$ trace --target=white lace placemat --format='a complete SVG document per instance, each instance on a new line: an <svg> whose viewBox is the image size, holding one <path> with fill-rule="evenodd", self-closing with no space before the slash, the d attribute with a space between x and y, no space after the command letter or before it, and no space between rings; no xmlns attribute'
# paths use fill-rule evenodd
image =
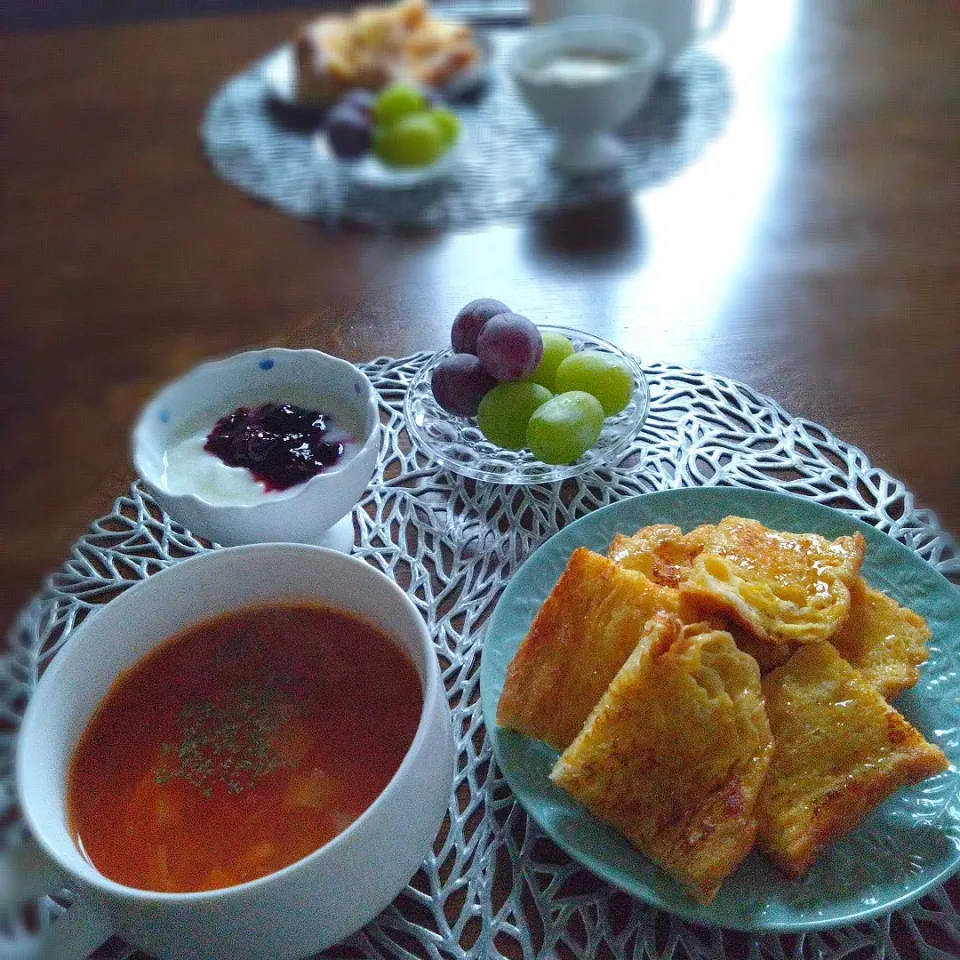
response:
<svg viewBox="0 0 960 960"><path fill-rule="evenodd" d="M385 430L378 469L366 498L355 511L356 554L403 583L428 622L446 680L459 748L458 774L442 842L393 905L363 931L325 955L334 958L480 960L614 957L642 960L838 960L855 955L863 960L947 960L960 955L960 915L942 887L903 910L848 928L791 936L756 937L693 926L615 891L569 859L527 817L493 763L478 700L480 629L506 583L536 547L572 520L625 497L677 487L731 485L795 493L845 510L906 544L955 583L960 583L960 550L929 511L916 508L911 492L821 426L789 415L775 402L742 385L713 375L660 364L643 365L651 387L651 414L636 441L610 469L561 483L512 489L464 480L439 468L410 446L402 417L404 393L428 354L396 360L382 358L363 366L379 393ZM166 517L136 484L75 546L68 560L20 617L9 637L9 653L0 663L0 828L5 846L15 842L22 828L15 806L12 761L16 729L36 681L77 624L118 591L180 559L208 548ZM18 955L61 910L66 893L0 920L0 956ZM98 960L127 960L137 955L117 939L97 954Z"/></svg>
<svg viewBox="0 0 960 960"><path fill-rule="evenodd" d="M583 205L662 182L686 168L722 130L731 104L728 73L719 61L704 50L693 48L655 86L645 107L619 132L626 147L626 164L615 173L572 181L555 173L547 162L555 138L523 104L503 68L519 30L490 32L491 63L486 91L475 102L455 104L463 122L463 143L455 176L441 186L435 183L416 189L376 189L354 182L330 153L316 148L315 135L272 98L277 61L289 56L289 48L280 48L227 81L212 98L199 132L206 155L220 177L247 193L297 217L321 219L329 223L352 222L383 230L443 227L461 229L482 223L545 214Z"/></svg>

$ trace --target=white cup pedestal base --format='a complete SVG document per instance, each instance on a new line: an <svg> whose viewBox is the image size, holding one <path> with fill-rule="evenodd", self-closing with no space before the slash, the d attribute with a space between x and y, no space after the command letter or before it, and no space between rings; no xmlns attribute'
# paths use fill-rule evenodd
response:
<svg viewBox="0 0 960 960"><path fill-rule="evenodd" d="M615 169L624 163L624 147L617 137L607 131L593 134L561 137L556 147L553 157L553 164L557 169L574 176L597 174Z"/></svg>
<svg viewBox="0 0 960 960"><path fill-rule="evenodd" d="M348 513L312 543L312 545L328 548L348 555L352 553L354 542L354 530L352 513Z"/></svg>

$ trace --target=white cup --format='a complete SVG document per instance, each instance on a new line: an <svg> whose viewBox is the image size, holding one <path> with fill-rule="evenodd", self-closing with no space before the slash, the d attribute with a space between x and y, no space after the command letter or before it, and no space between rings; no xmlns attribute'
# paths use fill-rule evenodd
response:
<svg viewBox="0 0 960 960"><path fill-rule="evenodd" d="M38 948L40 960L81 960L114 932L148 953L173 960L293 960L316 952L354 932L389 905L420 865L436 835L451 796L455 756L450 715L434 649L422 617L397 584L365 562L328 549L294 544L257 544L204 553L178 563L133 586L83 623L54 661L35 690L20 729L15 773L25 822L49 863L32 869L79 892L78 901L51 926L48 939ZM308 857L265 877L238 886L201 893L154 893L124 886L101 875L79 852L69 832L66 802L68 766L82 730L118 675L172 634L220 612L277 599L313 600L368 620L407 651L421 678L424 705L415 737L396 774L374 803L346 830Z"/></svg>
<svg viewBox="0 0 960 960"><path fill-rule="evenodd" d="M663 49L663 65L668 66L693 40L704 40L718 33L728 20L734 0L715 0L712 16L705 21L703 0L532 0L531 18L536 24L572 16L583 16L596 14L622 16L640 20L659 36Z"/></svg>
<svg viewBox="0 0 960 960"><path fill-rule="evenodd" d="M647 97L661 61L660 43L653 31L641 23L623 18L598 16L569 18L530 30L514 50L509 66L510 73L528 106L559 135L552 162L557 168L573 176L594 174L620 165L623 161L623 148L613 132L635 113ZM621 58L619 66L607 76L583 82L570 82L569 78L543 77L542 64L569 51L586 52L595 51L601 56L615 55Z"/></svg>

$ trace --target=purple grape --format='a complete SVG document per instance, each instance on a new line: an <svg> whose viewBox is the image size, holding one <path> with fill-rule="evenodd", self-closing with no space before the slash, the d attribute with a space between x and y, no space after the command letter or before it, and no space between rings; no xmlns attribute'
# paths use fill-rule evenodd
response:
<svg viewBox="0 0 960 960"><path fill-rule="evenodd" d="M372 126L371 119L349 104L340 103L330 111L327 122L327 134L330 145L335 154L342 159L357 159L369 151L372 143Z"/></svg>
<svg viewBox="0 0 960 960"><path fill-rule="evenodd" d="M454 320L451 332L451 342L455 352L473 354L477 353L477 339L482 328L492 317L510 312L509 307L497 300L490 298L482 298L473 301L461 309Z"/></svg>
<svg viewBox="0 0 960 960"><path fill-rule="evenodd" d="M358 88L351 90L344 94L337 106L348 106L356 110L369 120L372 118L373 105L376 99L374 94L367 90Z"/></svg>
<svg viewBox="0 0 960 960"><path fill-rule="evenodd" d="M485 370L500 382L512 382L521 380L531 375L539 365L543 352L543 342L539 331L529 319L517 314L507 313L491 318L481 329L477 342L477 353Z"/></svg>
<svg viewBox="0 0 960 960"><path fill-rule="evenodd" d="M445 411L461 416L475 416L482 397L496 385L496 381L485 371L478 357L471 354L459 353L444 358L436 367L432 375L431 384L434 397Z"/></svg>

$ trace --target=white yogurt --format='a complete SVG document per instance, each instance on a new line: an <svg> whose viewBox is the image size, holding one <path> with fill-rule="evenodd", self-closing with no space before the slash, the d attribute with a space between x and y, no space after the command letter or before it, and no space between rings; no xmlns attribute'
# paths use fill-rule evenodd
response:
<svg viewBox="0 0 960 960"><path fill-rule="evenodd" d="M218 457L204 450L208 433L203 432L192 435L170 446L164 453L161 485L172 494L194 494L211 503L219 505L252 505L266 497L278 495L266 492L263 485L256 481L247 468L228 466Z"/></svg>
<svg viewBox="0 0 960 960"><path fill-rule="evenodd" d="M214 505L250 506L262 501L266 498L274 499L292 496L302 487L301 483L281 491L267 491L246 467L233 467L226 464L217 456L204 449L211 426L191 434L167 447L163 454L163 468L160 480L161 486L171 494L193 494ZM344 450L336 465L323 472L338 469L360 450L360 444L354 442L350 436L332 428L327 435L329 440L342 442Z"/></svg>
<svg viewBox="0 0 960 960"><path fill-rule="evenodd" d="M535 81L541 83L556 83L570 86L574 86L605 82L616 77L623 72L630 58L625 55L585 51L572 51L556 54L530 70L530 77Z"/></svg>

